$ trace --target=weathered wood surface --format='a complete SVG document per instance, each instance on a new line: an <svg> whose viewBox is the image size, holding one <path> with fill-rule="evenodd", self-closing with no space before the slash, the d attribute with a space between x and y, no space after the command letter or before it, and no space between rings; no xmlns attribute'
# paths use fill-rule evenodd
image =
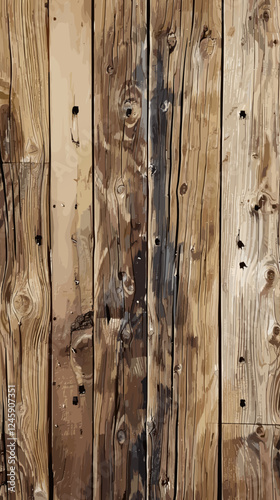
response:
<svg viewBox="0 0 280 500"><path fill-rule="evenodd" d="M252 500L258 499L269 500L275 500L280 498L280 477L279 473L280 467L280 431L279 426L275 426L238 424L239 425L223 425L223 500L241 499Z"/></svg>
<svg viewBox="0 0 280 500"><path fill-rule="evenodd" d="M0 397L0 498L81 499L280 499L279 430L279 167L279 2L255 0L148 0L67 0L0 0L0 376L3 382ZM7 494L9 426L8 385L15 384L17 457L15 494Z"/></svg>
<svg viewBox="0 0 280 500"><path fill-rule="evenodd" d="M223 488L224 498L254 498L280 499L279 478L279 429L269 424L279 424L279 292L279 169L278 165L279 147L279 3L274 0L267 2L249 1L225 2L224 31L224 57L223 136L222 225L221 229L222 257L221 266L222 286L222 348L223 422L233 424L223 426Z"/></svg>
<svg viewBox="0 0 280 500"><path fill-rule="evenodd" d="M94 271L94 453L93 461L94 498L145 498L146 480L146 320L147 204L147 49L146 2L120 0L112 3L95 1L94 9L94 101L94 224L95 238Z"/></svg>
<svg viewBox="0 0 280 500"><path fill-rule="evenodd" d="M48 362L50 313L49 224L49 156L48 73L47 9L43 0L24 0L20 2L8 2L1 0L0 7L0 208L0 280L1 286L0 309L1 353L0 376L2 381L1 400L1 479L0 498L49 498L49 480L48 459L49 455L48 422L49 417L48 394L49 377ZM13 462L9 463L11 438L14 422L16 439L15 490L7 493L7 483ZM10 418L11 402L8 406L8 385L15 385L15 422Z"/></svg>
<svg viewBox="0 0 280 500"><path fill-rule="evenodd" d="M163 2L152 0L150 13L151 27L149 118L149 211L148 346L148 473L149 481L147 498L217 498L218 373L219 223L220 91L221 73L221 5L219 0L210 1L206 10L204 1L189 1Z"/></svg>
<svg viewBox="0 0 280 500"><path fill-rule="evenodd" d="M91 57L91 0L72 1L51 0L49 13L50 21L50 108L51 130L51 236L52 252L51 256L52 268L52 360L53 364L52 399L52 466L54 495L54 499L92 499L92 393L93 365L92 331L93 327L93 228L92 188L92 119L91 80L92 76Z"/></svg>
<svg viewBox="0 0 280 500"><path fill-rule="evenodd" d="M222 262L223 402L223 421L235 423L242 422L249 424L260 422L264 424L279 423L279 342L278 338L280 321L279 308L279 169L277 165L279 150L279 98L277 91L279 84L279 49L278 2L273 0L265 7L262 2L235 2L234 6L226 5L225 16L224 126L223 147Z"/></svg>

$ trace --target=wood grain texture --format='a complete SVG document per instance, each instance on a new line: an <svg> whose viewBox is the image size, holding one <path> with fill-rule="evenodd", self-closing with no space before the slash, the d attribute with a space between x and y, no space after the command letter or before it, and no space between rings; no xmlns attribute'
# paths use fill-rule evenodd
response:
<svg viewBox="0 0 280 500"><path fill-rule="evenodd" d="M278 166L279 144L279 25L280 6L276 0L268 3L257 1L234 2L225 6L225 40L223 170L222 213L222 280L223 390L223 422L254 424L258 422L265 424L279 423L280 416L279 409L279 306L280 302L279 273L279 172Z"/></svg>
<svg viewBox="0 0 280 500"><path fill-rule="evenodd" d="M275 500L280 498L280 479L279 475L280 463L280 431L279 426L268 426L259 424L253 425L240 424L238 425L223 425L223 500L241 499L252 500L258 499Z"/></svg>
<svg viewBox="0 0 280 500"><path fill-rule="evenodd" d="M52 334L53 376L52 395L53 408L52 415L52 459L54 499L92 499L92 396L93 362L92 334L93 324L93 240L92 169L91 54L91 1L70 1L50 0L50 101L52 169L51 176L51 231L52 253Z"/></svg>
<svg viewBox="0 0 280 500"><path fill-rule="evenodd" d="M2 162L22 162L43 163L49 161L49 124L48 101L48 4L43 0L0 0L0 28L1 38L0 61L0 134L1 140L0 145Z"/></svg>
<svg viewBox="0 0 280 500"><path fill-rule="evenodd" d="M146 309L147 185L147 71L146 2L120 0L115 2L96 1L94 9L95 28L94 37L94 159L95 255L94 288L95 292L94 313L94 461L94 498L131 498L144 499L146 487Z"/></svg>
<svg viewBox="0 0 280 500"><path fill-rule="evenodd" d="M217 494L218 369L218 313L219 279L218 255L219 241L219 179L220 123L221 43L221 5L219 1L163 1L151 0L150 25L149 163L149 210L148 341L148 487L147 498L159 499L216 498Z"/></svg>
<svg viewBox="0 0 280 500"><path fill-rule="evenodd" d="M49 219L48 215L49 171L49 164L3 164L0 170L0 209L1 213L0 242L0 256L1 309L0 314L1 346L2 403L4 408L5 450L5 466L9 457L8 446L11 442L8 427L8 385L15 385L16 417L16 495L10 493L8 498L26 499L32 497L44 499L49 498L48 443L48 351L50 316L49 249ZM43 238L39 246L36 241L36 234ZM2 486L0 492L5 497L6 486Z"/></svg>

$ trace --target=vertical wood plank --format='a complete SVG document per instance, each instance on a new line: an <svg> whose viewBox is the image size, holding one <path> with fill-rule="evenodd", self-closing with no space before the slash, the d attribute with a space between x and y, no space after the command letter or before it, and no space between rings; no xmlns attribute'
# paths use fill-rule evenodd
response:
<svg viewBox="0 0 280 500"><path fill-rule="evenodd" d="M222 226L222 315L223 337L223 422L254 424L258 422L265 424L279 423L279 342L280 322L279 307L280 303L279 256L279 172L278 164L279 148L279 64L280 60L279 35L280 7L278 1L272 0L268 3L249 1L225 4L225 49L224 104L223 171Z"/></svg>
<svg viewBox="0 0 280 500"><path fill-rule="evenodd" d="M1 168L1 293L1 311L0 318L2 351L1 373L3 377L2 395L4 408L5 448L5 457L6 473L11 473L11 465L15 466L15 495L10 491L8 498L25 498L38 495L38 498L49 499L48 442L48 350L50 315L49 252L49 208L48 204L49 194L49 164L3 164ZM8 385L15 385L15 423L8 419L9 415L14 416L12 403L8 406ZM16 457L15 464L7 462L11 455L9 446L13 443L12 437L16 440ZM40 244L35 236L40 236Z"/></svg>
<svg viewBox="0 0 280 500"><path fill-rule="evenodd" d="M1 498L49 498L48 443L48 351L50 316L49 247L49 179L48 54L48 11L46 1L24 0L20 2L9 2L1 0L0 38L0 209L1 213L0 244L0 277L1 287L0 310L1 350L0 374L2 382L1 401L1 452L2 478L0 492ZM9 447L13 421L8 419L12 405L8 406L8 386L15 384L15 411L16 463L9 461ZM7 479L12 479L8 475L15 464L15 493L11 490L7 494Z"/></svg>
<svg viewBox="0 0 280 500"><path fill-rule="evenodd" d="M1 157L3 162L24 162L43 163L49 161L49 143L48 64L48 3L44 0L24 0L16 2L1 0L0 4L1 14L0 28L1 36L0 65L0 137Z"/></svg>
<svg viewBox="0 0 280 500"><path fill-rule="evenodd" d="M152 0L150 16L150 63L149 174L149 260L148 283L148 421L149 436L148 445L148 498L201 498L214 499L217 495L218 370L219 222L220 93L221 73L221 4L219 0L201 1L180 0L163 2Z"/></svg>
<svg viewBox="0 0 280 500"><path fill-rule="evenodd" d="M52 302L53 404L53 447L52 451L54 498L92 499L92 400L93 356L92 339L93 317L93 259L92 164L92 141L91 84L92 79L91 50L91 0L72 1L50 0L50 101L51 123L51 156L52 160L51 183L51 229L52 251Z"/></svg>
<svg viewBox="0 0 280 500"><path fill-rule="evenodd" d="M253 425L240 424L238 425L223 425L223 500L241 499L252 500L259 499L272 500L280 498L280 480L279 476L280 456L280 439L279 426Z"/></svg>
<svg viewBox="0 0 280 500"><path fill-rule="evenodd" d="M147 240L146 214L147 182L147 90L146 2L122 0L111 2L95 0L94 65L94 170L95 256L94 287L95 291L94 314L94 470L94 499L124 498L145 498L146 482L146 325L146 262Z"/></svg>

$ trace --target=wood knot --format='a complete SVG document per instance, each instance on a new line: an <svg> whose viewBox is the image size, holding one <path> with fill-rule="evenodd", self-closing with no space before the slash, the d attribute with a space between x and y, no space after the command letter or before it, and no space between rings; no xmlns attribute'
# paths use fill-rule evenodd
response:
<svg viewBox="0 0 280 500"><path fill-rule="evenodd" d="M30 296L29 296L25 293L17 292L17 293L13 300L13 305L16 312L21 318L29 314L32 308L32 302Z"/></svg>
<svg viewBox="0 0 280 500"><path fill-rule="evenodd" d="M266 11L264 11L263 16L264 21L267 22L268 22L268 21L270 17L269 13L266 9Z"/></svg>
<svg viewBox="0 0 280 500"><path fill-rule="evenodd" d="M169 484L169 478L167 477L163 479L162 479L161 483L163 487L167 488Z"/></svg>
<svg viewBox="0 0 280 500"><path fill-rule="evenodd" d="M186 183L183 183L180 188L180 195L184 195L187 191L188 187Z"/></svg>
<svg viewBox="0 0 280 500"><path fill-rule="evenodd" d="M177 43L177 39L175 34L174 32L170 32L167 37L167 42L169 49L170 54L173 51Z"/></svg>
<svg viewBox="0 0 280 500"><path fill-rule="evenodd" d="M177 364L176 366L175 364L174 371L174 372L180 374L182 370L182 366L181 364Z"/></svg>
<svg viewBox="0 0 280 500"><path fill-rule="evenodd" d="M129 133L127 129L134 128L138 121L140 120L142 111L141 106L141 93L134 83L128 82L123 87L120 93L119 100L119 114L121 122L125 125L127 135L126 140L132 140L134 137L134 135Z"/></svg>
<svg viewBox="0 0 280 500"><path fill-rule="evenodd" d="M273 335L278 336L280 332L280 327L277 325L273 327Z"/></svg>
<svg viewBox="0 0 280 500"><path fill-rule="evenodd" d="M129 324L126 324L126 325L122 331L121 336L121 337L124 342L128 342L130 340L131 336L131 329Z"/></svg>
<svg viewBox="0 0 280 500"><path fill-rule="evenodd" d="M124 430L119 430L117 433L117 439L120 445L123 445L125 443L126 439L126 434Z"/></svg>
<svg viewBox="0 0 280 500"><path fill-rule="evenodd" d="M268 269L270 270L267 270L265 274L265 278L268 284L272 284L274 282L275 276L275 271L272 269Z"/></svg>
<svg viewBox="0 0 280 500"><path fill-rule="evenodd" d="M208 59L212 54L214 50L215 44L215 40L209 37L205 38L203 38L200 43L200 52L203 59Z"/></svg>
<svg viewBox="0 0 280 500"><path fill-rule="evenodd" d="M110 76L114 74L114 70L113 66L109 65L108 65L106 70L107 74L111 75Z"/></svg>
<svg viewBox="0 0 280 500"><path fill-rule="evenodd" d="M259 425L256 430L256 432L260 438L264 438L265 436L265 430L263 426L261 425Z"/></svg>
<svg viewBox="0 0 280 500"><path fill-rule="evenodd" d="M125 194L125 186L122 181L123 180L120 180L117 185L116 187L116 191L117 195L121 195L120 196Z"/></svg>

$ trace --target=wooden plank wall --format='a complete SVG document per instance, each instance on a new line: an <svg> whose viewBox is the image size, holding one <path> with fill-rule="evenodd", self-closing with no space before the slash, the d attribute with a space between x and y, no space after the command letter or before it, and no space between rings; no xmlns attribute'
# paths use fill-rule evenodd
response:
<svg viewBox="0 0 280 500"><path fill-rule="evenodd" d="M2 381L0 421L0 499L138 499L280 499L279 430L279 165L279 120L280 6L278 0L48 0L0 0L0 374ZM11 441L16 439L15 491L7 490L11 483Z"/></svg>

